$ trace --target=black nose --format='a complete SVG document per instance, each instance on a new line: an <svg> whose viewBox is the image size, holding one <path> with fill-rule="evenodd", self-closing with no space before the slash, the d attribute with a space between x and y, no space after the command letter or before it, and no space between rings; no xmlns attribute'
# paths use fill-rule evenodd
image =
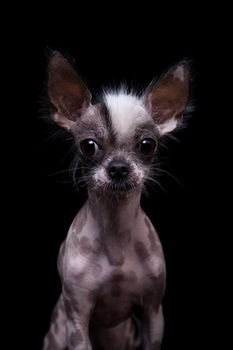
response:
<svg viewBox="0 0 233 350"><path fill-rule="evenodd" d="M129 170L128 165L122 161L112 161L109 165L108 169L108 173L111 178L115 180L119 180L124 179L128 176Z"/></svg>

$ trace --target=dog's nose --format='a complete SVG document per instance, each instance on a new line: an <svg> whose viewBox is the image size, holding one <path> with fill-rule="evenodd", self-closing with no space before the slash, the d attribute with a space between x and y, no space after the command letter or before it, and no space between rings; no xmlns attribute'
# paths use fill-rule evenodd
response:
<svg viewBox="0 0 233 350"><path fill-rule="evenodd" d="M125 162L121 161L113 161L109 164L108 169L108 173L110 177L114 180L121 180L125 179L128 175L129 171L129 167L128 166Z"/></svg>

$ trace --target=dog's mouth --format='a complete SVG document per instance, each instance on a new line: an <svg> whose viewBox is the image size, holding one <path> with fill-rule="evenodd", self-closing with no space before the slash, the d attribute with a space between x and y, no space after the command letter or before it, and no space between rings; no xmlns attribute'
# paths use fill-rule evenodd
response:
<svg viewBox="0 0 233 350"><path fill-rule="evenodd" d="M110 196L115 198L119 198L124 197L133 192L140 190L143 185L135 180L136 179L131 179L125 180L127 179L123 180L114 180L102 183L100 182L94 182L91 187L92 189L100 194L105 197L106 196Z"/></svg>
<svg viewBox="0 0 233 350"><path fill-rule="evenodd" d="M135 182L131 181L123 180L116 180L114 181L113 181L107 185L109 191L112 192L127 192L134 191L138 186Z"/></svg>
<svg viewBox="0 0 233 350"><path fill-rule="evenodd" d="M112 199L113 201L118 200L123 200L127 198L132 194L137 191L140 190L140 186L137 184L132 182L126 181L113 181L109 183L99 187L95 189L103 198L107 197Z"/></svg>

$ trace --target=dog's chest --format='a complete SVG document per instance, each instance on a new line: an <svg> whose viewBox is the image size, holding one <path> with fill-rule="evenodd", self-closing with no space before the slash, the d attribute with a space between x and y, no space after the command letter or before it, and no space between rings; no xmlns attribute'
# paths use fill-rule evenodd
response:
<svg viewBox="0 0 233 350"><path fill-rule="evenodd" d="M140 304L142 300L156 294L156 290L162 290L164 282L164 274L165 268L162 250L158 237L147 217L143 215L138 220L130 232L126 231L122 231L121 235L112 239L109 231L109 240L103 241L96 228L96 224L94 220L87 219L88 215L84 210L77 217L69 232L65 250L61 255L61 259L63 267L63 281L69 288L72 284L74 297L78 300L80 297L80 291L87 290L87 302L94 305L93 316L101 324L108 326L113 326L125 319L128 318L135 304Z"/></svg>
<svg viewBox="0 0 233 350"><path fill-rule="evenodd" d="M165 268L163 259L155 254L149 256L143 262L138 256L134 249L134 245L129 245L128 249L126 249L125 260L121 267L111 266L105 256L99 262L103 269L101 278L95 282L96 286L96 295L94 316L100 324L107 326L113 326L117 324L130 316L135 305L141 305L146 299L160 302L162 292L163 293L165 281Z"/></svg>
<svg viewBox="0 0 233 350"><path fill-rule="evenodd" d="M134 263L134 268L130 267L126 262L125 267L117 268L106 268L106 272L101 280L97 289L94 312L93 314L95 319L101 324L105 326L114 326L124 319L128 318L135 304L139 304L145 293L151 288L149 280L143 276L142 267Z"/></svg>

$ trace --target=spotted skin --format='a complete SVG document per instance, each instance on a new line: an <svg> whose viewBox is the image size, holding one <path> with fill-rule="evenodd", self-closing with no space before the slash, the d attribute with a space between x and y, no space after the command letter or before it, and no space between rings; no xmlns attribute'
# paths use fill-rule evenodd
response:
<svg viewBox="0 0 233 350"><path fill-rule="evenodd" d="M99 264L97 264L93 266L92 269L92 274L95 278L96 275L97 277L100 276L103 271L103 267Z"/></svg>
<svg viewBox="0 0 233 350"><path fill-rule="evenodd" d="M65 315L63 298L64 297L60 296L56 305L54 308L51 318L51 322L49 331L44 339L43 348L43 350L52 350L50 349L56 350L65 349L66 347L66 329L65 331L66 323L66 315Z"/></svg>
<svg viewBox="0 0 233 350"><path fill-rule="evenodd" d="M140 344L144 344L142 349L159 350L163 332L163 320L161 304L165 288L165 265L160 241L149 219L138 205L138 196L132 196L124 207L124 212L118 209L119 202L115 208L110 206L103 207L101 215L92 212L91 203L87 203L80 213L74 220L69 231L68 235L59 252L60 275L63 286L63 290L57 306L52 314L50 330L45 338L43 350L63 350L68 346L70 350L110 349L121 350L136 350ZM141 326L135 328L135 324L132 320L133 311L136 306L141 308L142 318L140 322L147 323L146 330ZM128 215L124 225L114 225L117 220L123 215ZM61 342L61 325L57 322L61 311L63 315L63 338ZM114 213L114 220L100 220L101 216L112 218ZM154 323L159 331L153 332ZM120 256L121 264L117 263L117 256ZM140 331L147 335L146 340ZM78 229L79 221L82 229Z"/></svg>
<svg viewBox="0 0 233 350"><path fill-rule="evenodd" d="M84 255L88 255L92 253L92 247L90 242L88 238L86 237L82 237L78 243L79 243L79 248L80 254Z"/></svg>
<svg viewBox="0 0 233 350"><path fill-rule="evenodd" d="M140 206L141 193L146 179L150 178L156 150L153 146L149 153L141 146L144 139L153 139L155 146L159 141L160 137L176 128L182 121L189 95L189 65L184 61L168 70L157 82L149 85L144 94L136 95L123 89L105 92L100 100L94 102L90 92L70 63L59 52L54 52L51 56L48 67L48 94L51 105L51 118L59 125L67 130L73 135L79 162L88 192L88 199L77 215L59 252L58 261L58 270L62 284L62 291L52 316L50 328L44 340L43 350L63 350L67 347L71 350L136 350L141 343L143 350L160 350L163 333L163 314L161 304L165 289L166 270L163 252L158 236L148 217L144 213ZM82 148L82 140L93 139L94 150L90 152ZM118 162L117 178L111 175L110 168Z"/></svg>
<svg viewBox="0 0 233 350"><path fill-rule="evenodd" d="M84 339L83 336L82 332L79 329L75 330L72 334L71 332L70 338L70 342L73 347L74 347L78 344L83 342Z"/></svg>

